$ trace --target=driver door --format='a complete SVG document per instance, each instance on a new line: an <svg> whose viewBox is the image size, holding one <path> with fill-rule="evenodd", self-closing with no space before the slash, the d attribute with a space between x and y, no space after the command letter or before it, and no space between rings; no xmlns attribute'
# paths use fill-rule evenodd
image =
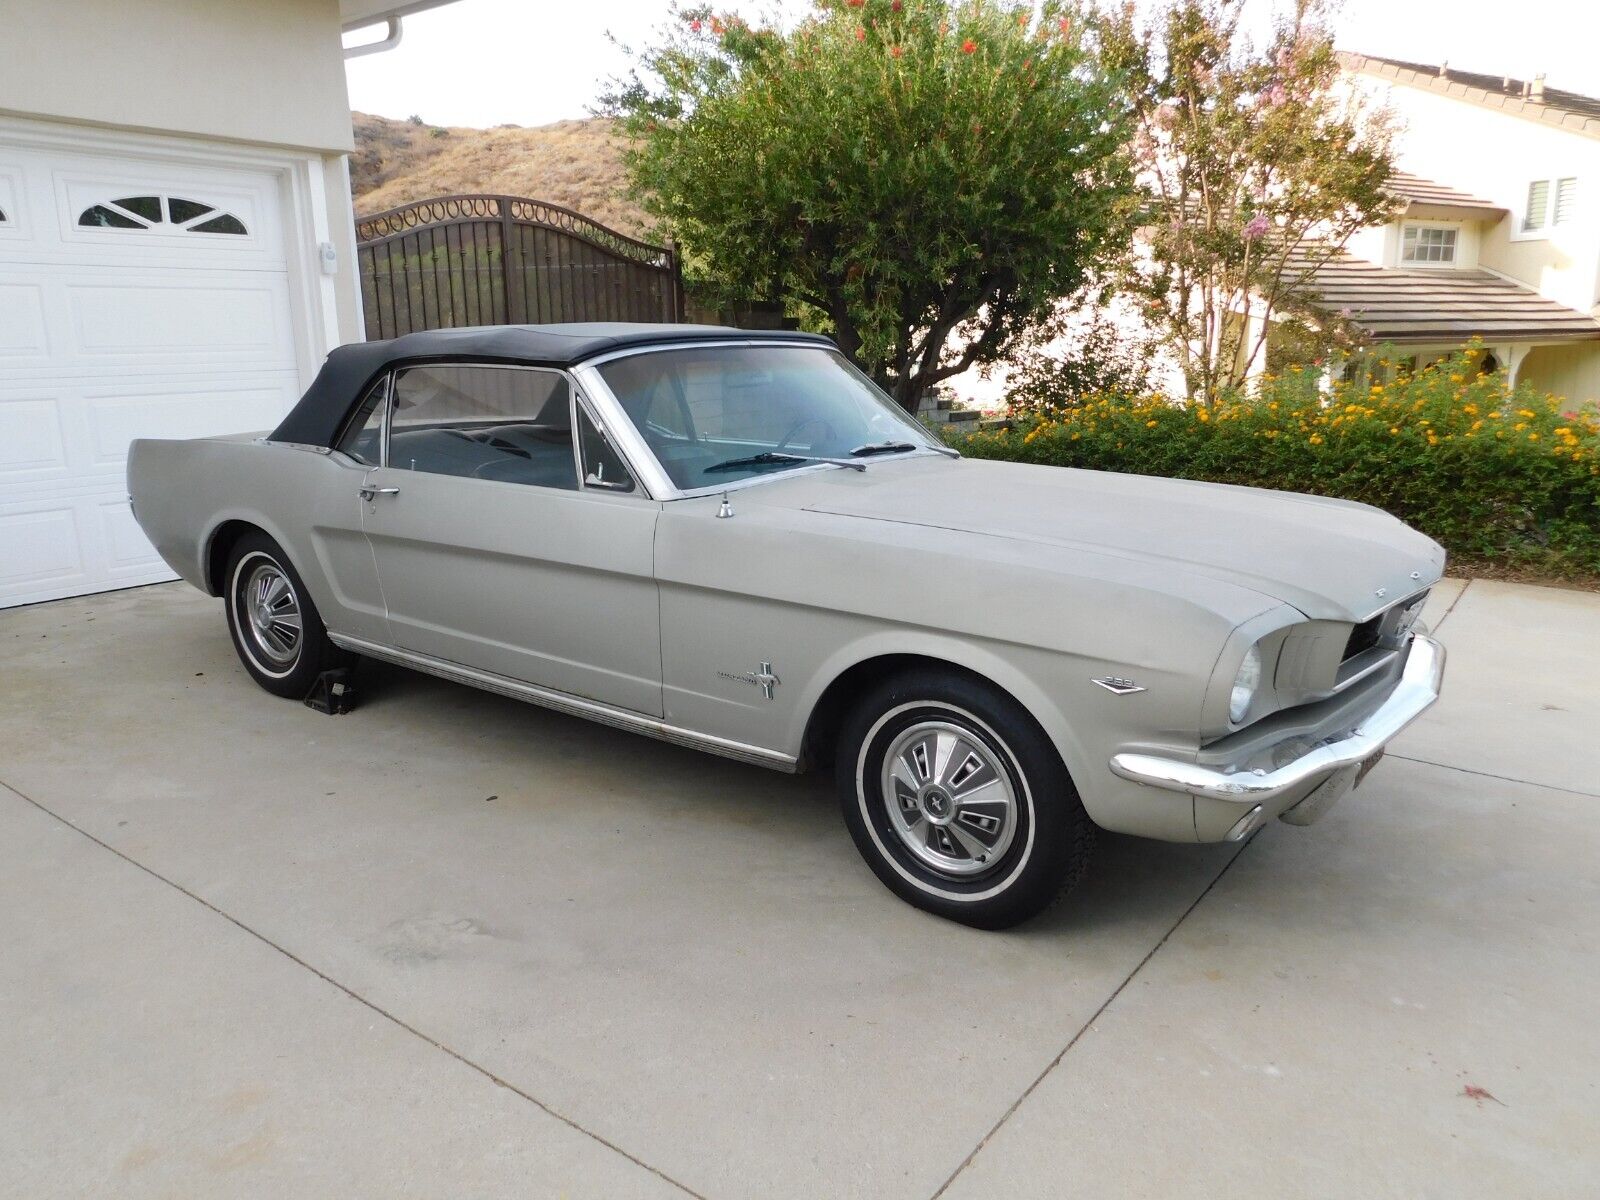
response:
<svg viewBox="0 0 1600 1200"><path fill-rule="evenodd" d="M428 364L395 372L382 462L362 484L363 527L370 543L386 607L390 642L404 650L652 716L662 713L658 591L653 576L653 539L661 505L646 498L616 463L590 485L580 477L577 435L590 421L565 374L554 370L478 364Z"/></svg>

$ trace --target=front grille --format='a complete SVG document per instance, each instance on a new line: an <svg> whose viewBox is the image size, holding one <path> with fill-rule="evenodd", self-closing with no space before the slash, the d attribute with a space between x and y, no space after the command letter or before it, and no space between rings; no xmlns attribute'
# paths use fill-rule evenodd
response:
<svg viewBox="0 0 1600 1200"><path fill-rule="evenodd" d="M1346 661L1377 645L1383 622L1387 612L1382 612L1353 627L1348 637L1341 661Z"/></svg>

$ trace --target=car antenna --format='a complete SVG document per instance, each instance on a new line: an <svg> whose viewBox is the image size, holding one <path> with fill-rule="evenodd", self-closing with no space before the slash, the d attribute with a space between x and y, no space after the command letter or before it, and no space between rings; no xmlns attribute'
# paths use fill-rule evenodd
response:
<svg viewBox="0 0 1600 1200"><path fill-rule="evenodd" d="M724 491L721 499L721 503L716 515L719 518L730 518L734 516L734 511L726 491Z"/></svg>

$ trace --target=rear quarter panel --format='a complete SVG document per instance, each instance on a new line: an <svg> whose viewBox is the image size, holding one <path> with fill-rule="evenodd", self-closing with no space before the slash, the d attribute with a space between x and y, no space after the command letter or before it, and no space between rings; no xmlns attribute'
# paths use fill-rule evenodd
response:
<svg viewBox="0 0 1600 1200"><path fill-rule="evenodd" d="M365 471L335 456L257 440L252 436L184 441L137 439L130 449L128 484L136 520L164 559L181 577L210 594L218 594L207 570L214 538L227 523L237 521L262 529L285 550L330 628L359 635L383 612L375 572L360 570L371 558L364 550L356 492ZM329 569L334 561L351 564L337 574ZM329 521L330 512L347 519Z"/></svg>

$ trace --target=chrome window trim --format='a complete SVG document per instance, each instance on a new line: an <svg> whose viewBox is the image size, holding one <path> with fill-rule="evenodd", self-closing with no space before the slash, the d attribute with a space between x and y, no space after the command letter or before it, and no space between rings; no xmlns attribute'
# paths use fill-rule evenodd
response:
<svg viewBox="0 0 1600 1200"><path fill-rule="evenodd" d="M651 499L666 501L716 495L816 471L842 469L835 463L798 463L788 468L738 480L689 489L679 488L671 479L596 368L607 363L629 357L681 350L726 347L801 347L840 353L831 343L790 341L781 339L732 337L723 339L690 340L621 348L593 356L572 368L594 405L602 410L597 416L603 427L616 431L619 439L613 443L631 467L648 463L648 477L635 470L635 479L645 487ZM953 449L930 446L884 458L878 461L900 461L924 457L960 457ZM923 435L933 438L925 429Z"/></svg>
<svg viewBox="0 0 1600 1200"><path fill-rule="evenodd" d="M396 371L390 368L385 375L383 398L380 402L383 408L380 435L379 469L385 469L389 466L390 450L390 431L394 406L393 402L395 390Z"/></svg>
<svg viewBox="0 0 1600 1200"><path fill-rule="evenodd" d="M608 489L592 489L584 484L581 450L576 418L581 394L586 410L603 434L608 427L600 415L596 413L573 369L533 363L479 362L468 359L441 359L422 362L398 364L386 370L383 431L381 439L380 466L389 467L389 442L398 376L406 370L440 367L473 368L535 372L559 375L566 381L569 393L570 444L578 479L577 494L602 494L631 498L657 499L642 482L634 461L613 439L612 445L634 477L636 487L631 492L615 492ZM564 489L543 487L548 491L568 491ZM541 487L535 484L516 484L525 487ZM623 422L631 429L624 415Z"/></svg>
<svg viewBox="0 0 1600 1200"><path fill-rule="evenodd" d="M336 448L311 444L278 440L264 436L255 440L257 444L272 446L328 456L336 452Z"/></svg>
<svg viewBox="0 0 1600 1200"><path fill-rule="evenodd" d="M641 481L639 473L633 461L623 450L596 410L586 391L573 378L572 385L575 405L573 429L573 441L579 475L580 490L590 493L639 498L653 501ZM577 419L579 412L586 416L596 431L623 463L633 481L628 491L591 487L586 483L587 474L584 468L581 431Z"/></svg>
<svg viewBox="0 0 1600 1200"><path fill-rule="evenodd" d="M595 368L599 364L624 355L618 351L575 365L571 370L588 400L598 428L611 437L613 447L630 467L636 483L650 500L679 499L679 492L613 394Z"/></svg>

